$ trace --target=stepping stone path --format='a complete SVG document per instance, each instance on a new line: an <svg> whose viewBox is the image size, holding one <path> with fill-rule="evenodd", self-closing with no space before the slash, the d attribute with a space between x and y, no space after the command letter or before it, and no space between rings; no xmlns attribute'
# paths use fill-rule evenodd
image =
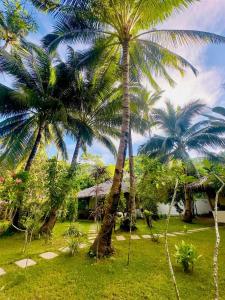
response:
<svg viewBox="0 0 225 300"><path fill-rule="evenodd" d="M139 240L141 238L137 235L131 235L131 239L134 240Z"/></svg>
<svg viewBox="0 0 225 300"><path fill-rule="evenodd" d="M80 249L86 248L88 245L85 243L81 243L79 246Z"/></svg>
<svg viewBox="0 0 225 300"><path fill-rule="evenodd" d="M59 255L53 252L46 252L39 255L41 258L48 259L46 260L52 259L58 256Z"/></svg>
<svg viewBox="0 0 225 300"><path fill-rule="evenodd" d="M59 251L63 253L69 253L70 252L70 248L68 247L61 247L63 248L59 248Z"/></svg>
<svg viewBox="0 0 225 300"><path fill-rule="evenodd" d="M7 274L6 273L4 269L2 268L0 268L0 276Z"/></svg>
<svg viewBox="0 0 225 300"><path fill-rule="evenodd" d="M124 237L125 236L120 235L121 236L116 236L117 241L123 241L127 239Z"/></svg>
<svg viewBox="0 0 225 300"><path fill-rule="evenodd" d="M141 236L145 239L150 239L152 237L149 235L143 235Z"/></svg>
<svg viewBox="0 0 225 300"><path fill-rule="evenodd" d="M34 260L28 259L21 259L23 260L16 261L15 264L20 267L23 268L29 267L37 264L36 263Z"/></svg>
<svg viewBox="0 0 225 300"><path fill-rule="evenodd" d="M206 227L204 228L193 229L186 231L188 232L181 232L183 231L177 232L167 233L167 236L170 237L174 237L180 235L184 235L188 233L193 233L198 232L205 231L211 228L212 227ZM147 234L140 237L141 236L135 235L131 235L131 239L133 240L137 240L141 239L141 237L144 239L151 239L152 237L151 235ZM117 241L123 241L127 239L125 237L121 235L119 235L116 236ZM160 238L165 237L165 234L159 234L155 233L152 235L155 235L159 237Z"/></svg>

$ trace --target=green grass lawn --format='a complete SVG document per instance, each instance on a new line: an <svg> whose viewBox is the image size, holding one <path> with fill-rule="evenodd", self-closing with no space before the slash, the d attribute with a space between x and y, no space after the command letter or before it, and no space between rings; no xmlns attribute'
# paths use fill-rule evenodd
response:
<svg viewBox="0 0 225 300"><path fill-rule="evenodd" d="M175 296L165 256L164 243L163 239L158 243L143 239L132 242L131 264L126 267L128 247L128 240L119 242L114 239L116 252L113 257L96 262L87 256L87 249L83 249L74 257L63 254L50 261L45 261L37 256L41 253L47 251L55 251L66 244L62 234L70 224L64 223L56 225L53 238L50 243L46 243L42 240L36 240L32 242L26 255L20 254L23 246L23 235L19 234L9 237L0 238L0 264L8 273L0 278L0 299L4 300L33 299L83 299L163 299L175 299ZM214 229L207 231L169 238L171 254L174 255L174 245L178 243L183 239L194 244L202 256L197 264L193 274L184 274L173 258L173 263L182 299L213 299L212 260L215 236ZM225 274L224 270L225 260L225 228L221 226L220 273L220 281L221 299L225 299ZM37 261L37 265L23 270L14 265L14 261L25 257L29 257ZM183 224L178 218L171 218L170 231L183 231ZM154 230L160 233L165 227L165 219L154 223ZM144 222L140 220L137 234L148 234L148 229ZM194 224L188 225L189 229L208 225L208 221L199 220ZM87 232L92 222L79 222L79 228Z"/></svg>

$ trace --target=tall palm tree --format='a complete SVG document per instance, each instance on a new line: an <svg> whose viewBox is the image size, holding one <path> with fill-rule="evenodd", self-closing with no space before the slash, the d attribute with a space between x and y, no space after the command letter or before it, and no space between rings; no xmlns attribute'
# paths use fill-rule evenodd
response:
<svg viewBox="0 0 225 300"><path fill-rule="evenodd" d="M0 114L3 119L0 123L0 138L3 153L0 159L2 163L6 162L14 165L22 160L26 159L24 171L29 172L37 152L41 143L53 142L62 153L63 157L67 158L66 147L63 138L63 130L62 125L66 119L68 103L64 102L63 94L58 87L58 83L61 77L53 63L53 57L41 48L31 44L25 44L28 50L24 56L12 55L5 51L1 51L0 60L0 68L12 76L14 80L14 84L13 89L3 85L0 86ZM12 224L18 226L19 211L18 209ZM18 207L22 206L20 205L22 200L17 203Z"/></svg>
<svg viewBox="0 0 225 300"><path fill-rule="evenodd" d="M23 6L19 0L11 1L7 0L3 0L3 9L0 13L0 40L3 44L1 48L6 50L9 46L10 49L19 47L22 39L30 32L36 31L37 25L31 16L28 12Z"/></svg>
<svg viewBox="0 0 225 300"><path fill-rule="evenodd" d="M79 150L87 145L91 146L95 140L100 142L113 153L114 157L116 154L116 149L110 137L118 138L119 134L118 128L121 123L121 119L119 113L120 108L116 100L121 97L118 89L113 87L113 80L109 74L106 76L99 71L99 68L87 68L79 70L77 67L80 59L73 49L69 47L68 50L67 61L59 66L63 71L61 72L69 83L67 88L64 92L65 96L75 104L68 113L67 123L65 128L67 132L76 142L70 166L62 193L59 202L58 201L54 207L52 207L44 223L41 228L41 232L47 233L51 232L55 224L57 216L57 212L64 200L71 187L71 182L75 174L78 163Z"/></svg>
<svg viewBox="0 0 225 300"><path fill-rule="evenodd" d="M208 147L217 148L225 145L225 139L219 135L221 134L222 127L212 125L209 120L205 120L194 122L194 118L203 111L204 106L200 101L195 101L182 108L178 108L177 111L174 106L169 102L166 103L166 109L155 109L153 110L155 122L159 127L163 131L164 135L154 135L144 144L139 148L139 153L148 155L151 157L158 157L163 161L167 162L173 159L177 159L183 161L186 167L186 175L198 175L190 156L190 151L195 151L200 154L207 157L213 157L213 154L207 149ZM184 221L191 222L193 218L192 211L192 202L191 195L185 193L186 198L185 203Z"/></svg>
<svg viewBox="0 0 225 300"><path fill-rule="evenodd" d="M95 43L94 47L87 56L87 60L100 59L108 64L117 63L121 68L123 91L123 106L121 134L114 177L107 208L102 227L92 247L92 251L96 253L97 245L99 246L99 256L103 256L113 252L113 248L111 244L111 237L121 190L121 185L129 135L130 108L129 85L131 75L131 71L141 78L147 77L152 85L156 88L158 87L153 75L160 75L173 84L173 81L165 68L170 67L177 69L182 73L187 66L196 74L196 69L186 60L180 56L170 51L166 47L172 45L174 46L190 44L191 42L224 43L225 38L215 34L197 31L187 30L157 30L155 27L164 21L175 12L179 12L190 4L195 2L195 0L175 0L167 1L155 0L151 1L147 0L87 0L73 1L61 0L56 10L56 15L58 19L54 32L46 36L43 43L53 51L61 42L81 42L86 44ZM38 2L34 0L35 4Z"/></svg>

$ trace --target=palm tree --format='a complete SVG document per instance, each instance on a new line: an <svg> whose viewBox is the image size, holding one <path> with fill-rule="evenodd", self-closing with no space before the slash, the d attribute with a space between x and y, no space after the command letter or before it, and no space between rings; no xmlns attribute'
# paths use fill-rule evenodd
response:
<svg viewBox="0 0 225 300"><path fill-rule="evenodd" d="M99 245L99 257L113 253L113 248L111 244L111 238L115 217L120 195L123 172L129 135L130 107L129 84L132 73L140 78L147 77L152 85L156 88L158 87L153 75L159 75L168 80L170 84L174 83L165 68L171 67L183 73L185 68L188 67L196 74L196 70L187 60L165 48L170 45L176 46L189 44L192 42L225 43L225 38L215 34L197 31L187 30L158 30L154 27L161 23L175 12L179 12L195 1L193 0L179 0L165 1L155 0L151 1L147 0L88 0L72 1L62 0L56 9L56 15L58 19L54 32L48 35L44 39L44 43L49 49L54 50L61 42L81 42L87 44L94 43L94 48L90 50L86 60L100 59L109 65L115 63L119 64L122 76L123 96L123 109L122 118L121 135L112 187L110 194L106 213L103 222L102 227L92 247L92 251L96 253L97 245ZM34 4L38 5L39 1L33 0Z"/></svg>
<svg viewBox="0 0 225 300"><path fill-rule="evenodd" d="M68 52L67 61L59 66L69 83L69 87L64 92L67 98L75 104L68 113L67 123L66 128L67 132L76 142L70 166L62 193L61 197L57 197L61 200L53 207L52 207L40 231L46 233L51 232L55 224L57 216L57 212L64 200L71 187L71 182L74 177L78 163L79 150L87 145L91 146L96 139L112 152L115 157L116 153L116 149L110 137L118 138L119 134L118 128L121 123L121 119L119 113L120 108L118 104L117 98L120 97L120 93L118 89L113 87L113 82L110 75L106 76L99 71L99 68L94 68L76 69L79 63L79 55L76 54L73 49L69 47Z"/></svg>
<svg viewBox="0 0 225 300"><path fill-rule="evenodd" d="M205 120L193 122L194 118L201 112L202 112L205 106L200 101L195 101L182 108L175 109L175 107L169 102L166 103L166 109L155 109L153 110L155 122L164 133L164 135L154 135L144 144L139 148L139 153L148 155L151 157L159 157L162 161L167 162L173 159L177 159L183 161L185 165L187 175L198 175L190 156L190 151L195 151L200 154L207 157L213 157L213 154L206 148L209 147L216 148L225 145L225 139L219 136L222 128L218 126L214 126L209 120ZM190 193L185 193L185 206L184 221L191 222L193 218L192 211L192 201Z"/></svg>
<svg viewBox="0 0 225 300"><path fill-rule="evenodd" d="M37 30L37 25L31 16L23 6L19 0L15 1L3 0L3 11L0 11L0 41L3 41L2 49L7 49L8 47L13 48L17 48L20 44L21 40L31 31L33 32Z"/></svg>
<svg viewBox="0 0 225 300"><path fill-rule="evenodd" d="M0 61L0 67L14 78L15 81L13 89L3 85L0 86L0 114L3 119L0 123L0 137L3 153L1 157L1 162L15 165L22 160L26 159L24 171L29 172L37 152L42 143L54 142L56 146L61 152L63 157L67 158L66 147L63 138L63 132L62 123L66 120L67 110L66 112L67 105L64 101L63 93L58 89L58 83L61 77L53 63L53 57L48 54L45 50L32 44L26 44L28 52L22 57L18 55L12 55L4 51L1 52ZM17 210L13 222L14 225L18 226L19 210ZM21 206L22 198L17 204L18 208Z"/></svg>

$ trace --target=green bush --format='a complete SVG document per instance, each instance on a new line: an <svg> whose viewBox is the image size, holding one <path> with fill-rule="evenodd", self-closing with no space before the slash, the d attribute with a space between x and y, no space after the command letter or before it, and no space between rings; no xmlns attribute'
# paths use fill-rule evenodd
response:
<svg viewBox="0 0 225 300"><path fill-rule="evenodd" d="M78 252L79 245L83 242L85 238L85 234L77 229L74 225L70 225L66 232L65 231L64 235L66 238L67 244L69 249L69 253L73 256Z"/></svg>
<svg viewBox="0 0 225 300"><path fill-rule="evenodd" d="M196 262L196 261L202 256L198 255L196 248L191 244L185 243L183 240L180 245L175 245L176 251L175 256L178 263L182 265L184 272L190 272L190 268L193 272L194 265Z"/></svg>

